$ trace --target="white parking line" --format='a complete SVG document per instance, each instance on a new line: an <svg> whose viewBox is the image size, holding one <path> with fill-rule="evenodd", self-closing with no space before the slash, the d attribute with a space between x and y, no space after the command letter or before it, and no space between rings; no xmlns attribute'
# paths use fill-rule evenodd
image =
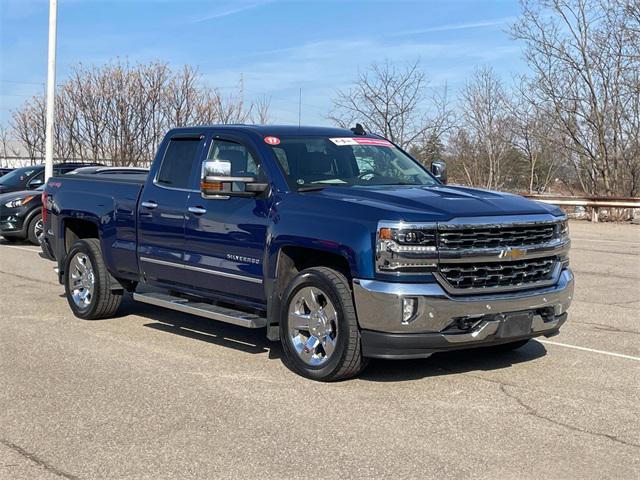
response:
<svg viewBox="0 0 640 480"><path fill-rule="evenodd" d="M611 352L594 349L583 347L567 344L556 342L544 340L536 340L541 343L564 347L594 353L602 354L631 360L640 361L640 357Z"/></svg>
<svg viewBox="0 0 640 480"><path fill-rule="evenodd" d="M1 246L3 247L17 249L32 252L38 253L40 250L36 248L34 249L29 248L25 247L16 246L10 245L0 245Z"/></svg>

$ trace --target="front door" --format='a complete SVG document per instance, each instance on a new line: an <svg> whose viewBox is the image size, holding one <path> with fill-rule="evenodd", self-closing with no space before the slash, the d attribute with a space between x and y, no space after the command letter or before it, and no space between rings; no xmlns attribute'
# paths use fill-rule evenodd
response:
<svg viewBox="0 0 640 480"><path fill-rule="evenodd" d="M184 240L187 205L191 192L191 180L197 169L200 162L204 140L200 135L192 136L179 135L171 138L167 143L161 165L154 178L149 180L145 186L138 208L138 253L141 270L149 284L176 285L188 283L188 277L183 270Z"/></svg>
<svg viewBox="0 0 640 480"><path fill-rule="evenodd" d="M263 271L262 264L266 240L269 209L268 193L252 197L231 197L211 199L206 199L195 193L189 197L187 210L184 261L191 277L192 285L200 291L216 292L235 297L243 297L250 301L257 302L264 302ZM267 181L256 155L240 138L230 136L214 136L210 145L206 159L223 161L231 163L231 176L252 176L263 182Z"/></svg>

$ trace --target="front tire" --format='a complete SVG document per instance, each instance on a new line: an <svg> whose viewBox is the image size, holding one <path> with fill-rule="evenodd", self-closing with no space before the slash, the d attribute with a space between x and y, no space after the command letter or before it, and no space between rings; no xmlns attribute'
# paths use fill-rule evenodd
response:
<svg viewBox="0 0 640 480"><path fill-rule="evenodd" d="M39 241L44 231L44 227L43 223L42 214L38 214L32 219L31 219L28 225L27 233L29 242L35 245L39 245L40 243Z"/></svg>
<svg viewBox="0 0 640 480"><path fill-rule="evenodd" d="M302 271L292 280L283 297L280 325L280 336L285 356L285 362L291 369L305 377L320 381L334 381L348 378L358 375L366 365L366 360L362 357L361 338L349 283L346 277L338 271L324 267L314 267Z"/></svg>
<svg viewBox="0 0 640 480"><path fill-rule="evenodd" d="M100 248L99 239L84 239L74 243L66 258L64 274L65 293L69 305L75 316L84 319L91 319L110 318L115 314L122 300L122 290L113 291L112 281L104 263Z"/></svg>

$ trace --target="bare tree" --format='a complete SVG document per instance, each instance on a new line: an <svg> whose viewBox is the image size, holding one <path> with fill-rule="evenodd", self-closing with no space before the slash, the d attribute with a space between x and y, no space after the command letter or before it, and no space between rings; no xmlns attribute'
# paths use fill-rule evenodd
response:
<svg viewBox="0 0 640 480"><path fill-rule="evenodd" d="M525 42L525 57L532 71L532 102L544 106L547 115L561 134L556 138L562 141L562 147L568 151L579 181L585 190L593 193L618 194L637 192L638 174L637 98L640 93L638 78L639 62L637 41L628 41L637 37L638 3L615 0L522 0L522 18L512 27L513 36Z"/></svg>
<svg viewBox="0 0 640 480"><path fill-rule="evenodd" d="M14 157L19 155L19 151L15 145L15 140L12 136L10 130L6 126L0 125L0 159L6 159L10 157ZM4 165L0 162L0 166L9 166L9 162Z"/></svg>
<svg viewBox="0 0 640 480"><path fill-rule="evenodd" d="M14 135L22 145L23 148L30 160L31 165L35 163L37 158L44 156L45 119L44 96L36 96L26 101L21 109L13 114L12 128Z"/></svg>
<svg viewBox="0 0 640 480"><path fill-rule="evenodd" d="M476 154L472 164L462 162L468 182L473 185L479 185L489 188L498 188L502 186L504 179L503 167L512 146L511 138L509 106L504 88L494 71L489 67L484 67L476 70L472 78L468 81L461 94L461 105L462 117L469 139L475 146Z"/></svg>
<svg viewBox="0 0 640 480"><path fill-rule="evenodd" d="M353 126L357 122L362 123L369 129L386 137L403 148L407 148L415 142L428 138L431 132L437 130L439 136L443 129L449 128L447 120L451 111L448 106L446 92L441 96L436 95L429 98L426 94L427 83L424 74L420 68L420 62L416 61L402 68L397 67L389 61L380 64L374 63L366 70L358 74L353 87L347 90L338 90L332 101L333 107L329 115L330 120L343 127ZM429 118L425 112L427 100L431 100L435 107L435 119Z"/></svg>
<svg viewBox="0 0 640 480"><path fill-rule="evenodd" d="M54 135L56 157L64 159L83 158L105 160L115 165L133 165L148 164L164 134L169 128L189 125L223 123L243 123L254 117L262 121L268 120L270 103L268 98L261 98L254 102L245 99L243 81L240 79L237 92L230 92L224 96L217 90L202 83L197 69L187 65L175 72L162 62L132 65L118 60L99 67L86 67L80 64L73 69L70 76L58 89L56 96L56 121ZM44 96L36 96L13 113L13 131L34 163L43 154L45 121Z"/></svg>
<svg viewBox="0 0 640 480"><path fill-rule="evenodd" d="M526 78L521 78L514 95L509 102L510 119L509 124L513 146L522 154L528 165L528 189L529 193L546 191L561 167L561 161L565 159L562 150L557 147L558 140L553 137L558 136L552 120L539 105L531 101L528 95L532 88Z"/></svg>
<svg viewBox="0 0 640 480"><path fill-rule="evenodd" d="M270 115L271 97L266 95L256 99L252 113L252 122L260 125L264 125L270 123Z"/></svg>

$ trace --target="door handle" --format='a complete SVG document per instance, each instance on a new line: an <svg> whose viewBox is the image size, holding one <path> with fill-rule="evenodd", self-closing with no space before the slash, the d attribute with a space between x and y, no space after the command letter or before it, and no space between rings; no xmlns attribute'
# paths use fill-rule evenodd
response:
<svg viewBox="0 0 640 480"><path fill-rule="evenodd" d="M158 207L158 205L156 202L152 201L143 201L141 204L142 207L149 209L154 209Z"/></svg>
<svg viewBox="0 0 640 480"><path fill-rule="evenodd" d="M208 211L204 208L200 207L189 207L188 210L189 212L194 214L197 215L201 215L206 213Z"/></svg>

